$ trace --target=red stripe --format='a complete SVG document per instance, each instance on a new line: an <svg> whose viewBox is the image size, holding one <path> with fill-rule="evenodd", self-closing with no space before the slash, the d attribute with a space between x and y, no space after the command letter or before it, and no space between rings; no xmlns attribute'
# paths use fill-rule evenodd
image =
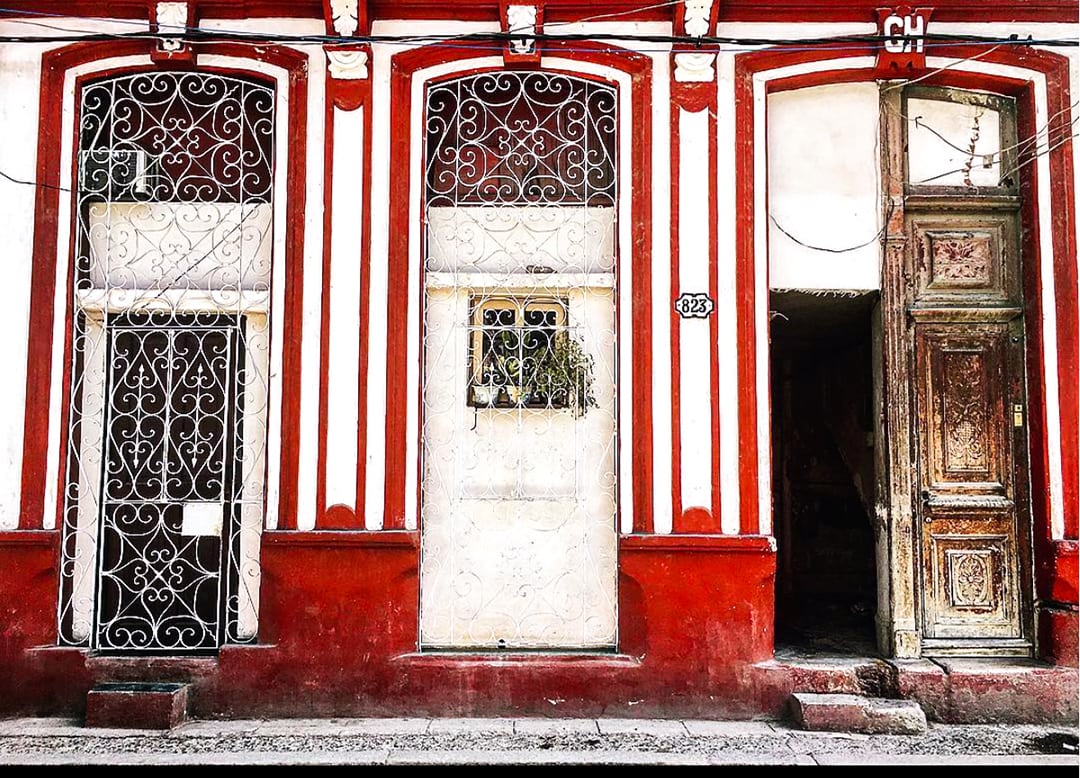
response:
<svg viewBox="0 0 1080 778"><path fill-rule="evenodd" d="M755 249L754 242L754 113L753 74L746 56L736 58L735 90L736 162L736 211L737 229L736 252L736 334L739 345L738 372L740 514L740 534L760 534L758 498L757 389Z"/></svg>
<svg viewBox="0 0 1080 778"><path fill-rule="evenodd" d="M680 532L683 509L682 500L681 469L682 456L681 443L681 319L674 310L673 301L681 291L679 240L680 189L681 131L679 118L681 110L679 97L681 92L672 72L671 82L670 133L670 176L671 180L670 207L670 275L669 305L671 364L671 443L672 493L671 498L672 520L672 532Z"/></svg>

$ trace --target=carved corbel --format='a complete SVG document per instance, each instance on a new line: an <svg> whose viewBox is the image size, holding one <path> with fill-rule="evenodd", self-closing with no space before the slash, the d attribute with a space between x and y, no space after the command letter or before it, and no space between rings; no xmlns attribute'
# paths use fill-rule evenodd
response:
<svg viewBox="0 0 1080 778"><path fill-rule="evenodd" d="M362 103L369 79L370 46L361 40L369 33L368 9L366 0L323 0L327 36L340 38L341 43L325 43L324 48L327 60L327 94L336 107L346 110L353 110Z"/></svg>
<svg viewBox="0 0 1080 778"><path fill-rule="evenodd" d="M326 22L327 34L331 36L336 35L344 39L366 36L369 31L369 20L367 0L323 0L324 16Z"/></svg>
<svg viewBox="0 0 1080 778"><path fill-rule="evenodd" d="M714 66L716 55L715 47L704 43L677 43L673 50L673 78L676 83L703 83L715 81L715 70ZM715 29L718 9L718 0L683 0L676 7L674 28L677 36L699 40L711 35Z"/></svg>
<svg viewBox="0 0 1080 778"><path fill-rule="evenodd" d="M542 32L543 6L541 2L515 2L511 0L500 0L500 19L502 31L513 36L505 44L503 57L506 64L527 63L538 63L540 59L540 47L535 37Z"/></svg>
<svg viewBox="0 0 1080 778"><path fill-rule="evenodd" d="M196 26L194 3L169 1L170 2L151 2L149 11L151 32L160 36L156 45L151 51L151 57L155 62L168 61L192 62L194 58L193 47L182 39L187 30Z"/></svg>

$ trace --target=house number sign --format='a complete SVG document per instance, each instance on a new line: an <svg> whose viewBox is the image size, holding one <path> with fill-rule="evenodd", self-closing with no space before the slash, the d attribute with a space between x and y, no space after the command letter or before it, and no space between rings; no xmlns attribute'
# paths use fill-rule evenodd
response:
<svg viewBox="0 0 1080 778"><path fill-rule="evenodd" d="M711 296L706 293L683 293L674 302L675 311L683 318L706 318L713 312L715 305Z"/></svg>

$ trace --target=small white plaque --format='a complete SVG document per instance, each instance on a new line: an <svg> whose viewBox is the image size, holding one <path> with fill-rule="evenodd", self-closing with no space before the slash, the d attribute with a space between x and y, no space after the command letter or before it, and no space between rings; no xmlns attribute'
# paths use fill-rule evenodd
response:
<svg viewBox="0 0 1080 778"><path fill-rule="evenodd" d="M181 532L182 536L220 536L222 527L223 509L221 503L211 502L189 502L184 504Z"/></svg>
<svg viewBox="0 0 1080 778"><path fill-rule="evenodd" d="M715 307L713 299L706 293L683 293L674 301L674 307L677 313L683 318L706 318L711 315Z"/></svg>

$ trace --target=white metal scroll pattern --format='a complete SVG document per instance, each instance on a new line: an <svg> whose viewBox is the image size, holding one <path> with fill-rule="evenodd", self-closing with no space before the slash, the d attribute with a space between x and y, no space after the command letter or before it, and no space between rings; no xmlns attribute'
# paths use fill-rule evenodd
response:
<svg viewBox="0 0 1080 778"><path fill-rule="evenodd" d="M209 73L173 71L139 73L89 83L80 94L76 234L72 292L71 371L59 621L60 641L110 651L176 653L214 650L223 641L250 641L256 635L268 392L275 94L260 83Z"/></svg>
<svg viewBox="0 0 1080 778"><path fill-rule="evenodd" d="M607 83L542 71L498 71L430 85L426 96L424 363L422 382L422 500L421 644L427 647L534 648L611 647L616 642L616 302L617 92Z"/></svg>

